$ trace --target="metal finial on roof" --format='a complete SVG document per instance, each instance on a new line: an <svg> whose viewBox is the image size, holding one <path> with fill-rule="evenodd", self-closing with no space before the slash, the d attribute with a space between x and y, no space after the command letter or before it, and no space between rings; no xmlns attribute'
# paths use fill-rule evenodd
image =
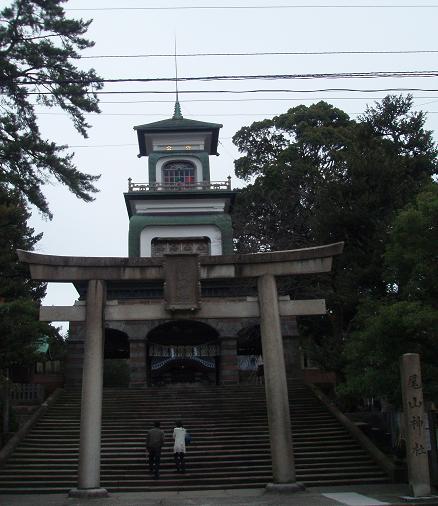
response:
<svg viewBox="0 0 438 506"><path fill-rule="evenodd" d="M183 119L183 118L179 101L178 92L178 75L177 60L176 39L176 33L175 35L174 57L175 63L175 73L176 95L176 99L173 118L171 119Z"/></svg>
<svg viewBox="0 0 438 506"><path fill-rule="evenodd" d="M183 117L181 111L180 102L179 104L178 98L175 103L174 114L172 119L183 119Z"/></svg>

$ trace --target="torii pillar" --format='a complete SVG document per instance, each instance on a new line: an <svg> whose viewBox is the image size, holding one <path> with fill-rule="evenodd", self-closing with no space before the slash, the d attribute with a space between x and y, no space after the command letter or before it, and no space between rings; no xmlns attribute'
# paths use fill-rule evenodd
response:
<svg viewBox="0 0 438 506"><path fill-rule="evenodd" d="M296 483L288 394L285 363L284 358L277 290L275 278L272 274L266 274L258 278L258 289L260 312L260 323L264 368L264 376L270 439L272 462L273 484L268 484L268 491L280 487L288 491L302 490L304 486Z"/></svg>
<svg viewBox="0 0 438 506"><path fill-rule="evenodd" d="M104 345L104 330L105 282L101 280L89 280L88 285L86 307L86 337L84 355L81 408L80 439L78 475L78 486L69 492L70 497L105 497L109 494L106 489L100 487L101 428L102 416Z"/></svg>

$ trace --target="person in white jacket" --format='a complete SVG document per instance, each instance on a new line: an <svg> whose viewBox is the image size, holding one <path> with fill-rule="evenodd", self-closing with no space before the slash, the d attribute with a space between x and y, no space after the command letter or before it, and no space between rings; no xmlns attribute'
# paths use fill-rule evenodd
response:
<svg viewBox="0 0 438 506"><path fill-rule="evenodd" d="M185 473L185 469L186 435L187 431L183 426L180 420L176 422L175 427L173 432L174 444L174 456L177 472Z"/></svg>

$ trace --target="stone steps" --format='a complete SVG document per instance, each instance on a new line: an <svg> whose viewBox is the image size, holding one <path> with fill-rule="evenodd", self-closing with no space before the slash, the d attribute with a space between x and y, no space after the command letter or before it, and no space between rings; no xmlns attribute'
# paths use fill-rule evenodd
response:
<svg viewBox="0 0 438 506"><path fill-rule="evenodd" d="M213 387L135 390L105 389L102 428L101 485L111 491L205 490L223 488L243 488L264 487L272 478L266 408L263 386L237 386L233 387ZM289 390L297 479L309 486L352 483L385 483L389 479L358 444L303 384L289 384ZM79 442L80 396L78 391L64 392L62 397L39 422L20 445L2 470L0 477L0 493L53 492L65 492L76 486ZM160 419L168 441L163 450L160 481L155 480L148 474L144 442L147 429L155 419ZM187 452L187 472L183 475L175 473L171 441L174 419L182 418L193 438Z"/></svg>

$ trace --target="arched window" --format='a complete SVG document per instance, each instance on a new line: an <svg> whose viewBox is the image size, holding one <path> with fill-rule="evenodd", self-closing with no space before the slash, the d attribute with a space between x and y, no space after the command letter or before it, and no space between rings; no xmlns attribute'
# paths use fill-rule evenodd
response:
<svg viewBox="0 0 438 506"><path fill-rule="evenodd" d="M187 161L169 161L164 165L163 170L163 181L165 186L189 186L193 185L196 181L196 171L195 167L191 162Z"/></svg>

